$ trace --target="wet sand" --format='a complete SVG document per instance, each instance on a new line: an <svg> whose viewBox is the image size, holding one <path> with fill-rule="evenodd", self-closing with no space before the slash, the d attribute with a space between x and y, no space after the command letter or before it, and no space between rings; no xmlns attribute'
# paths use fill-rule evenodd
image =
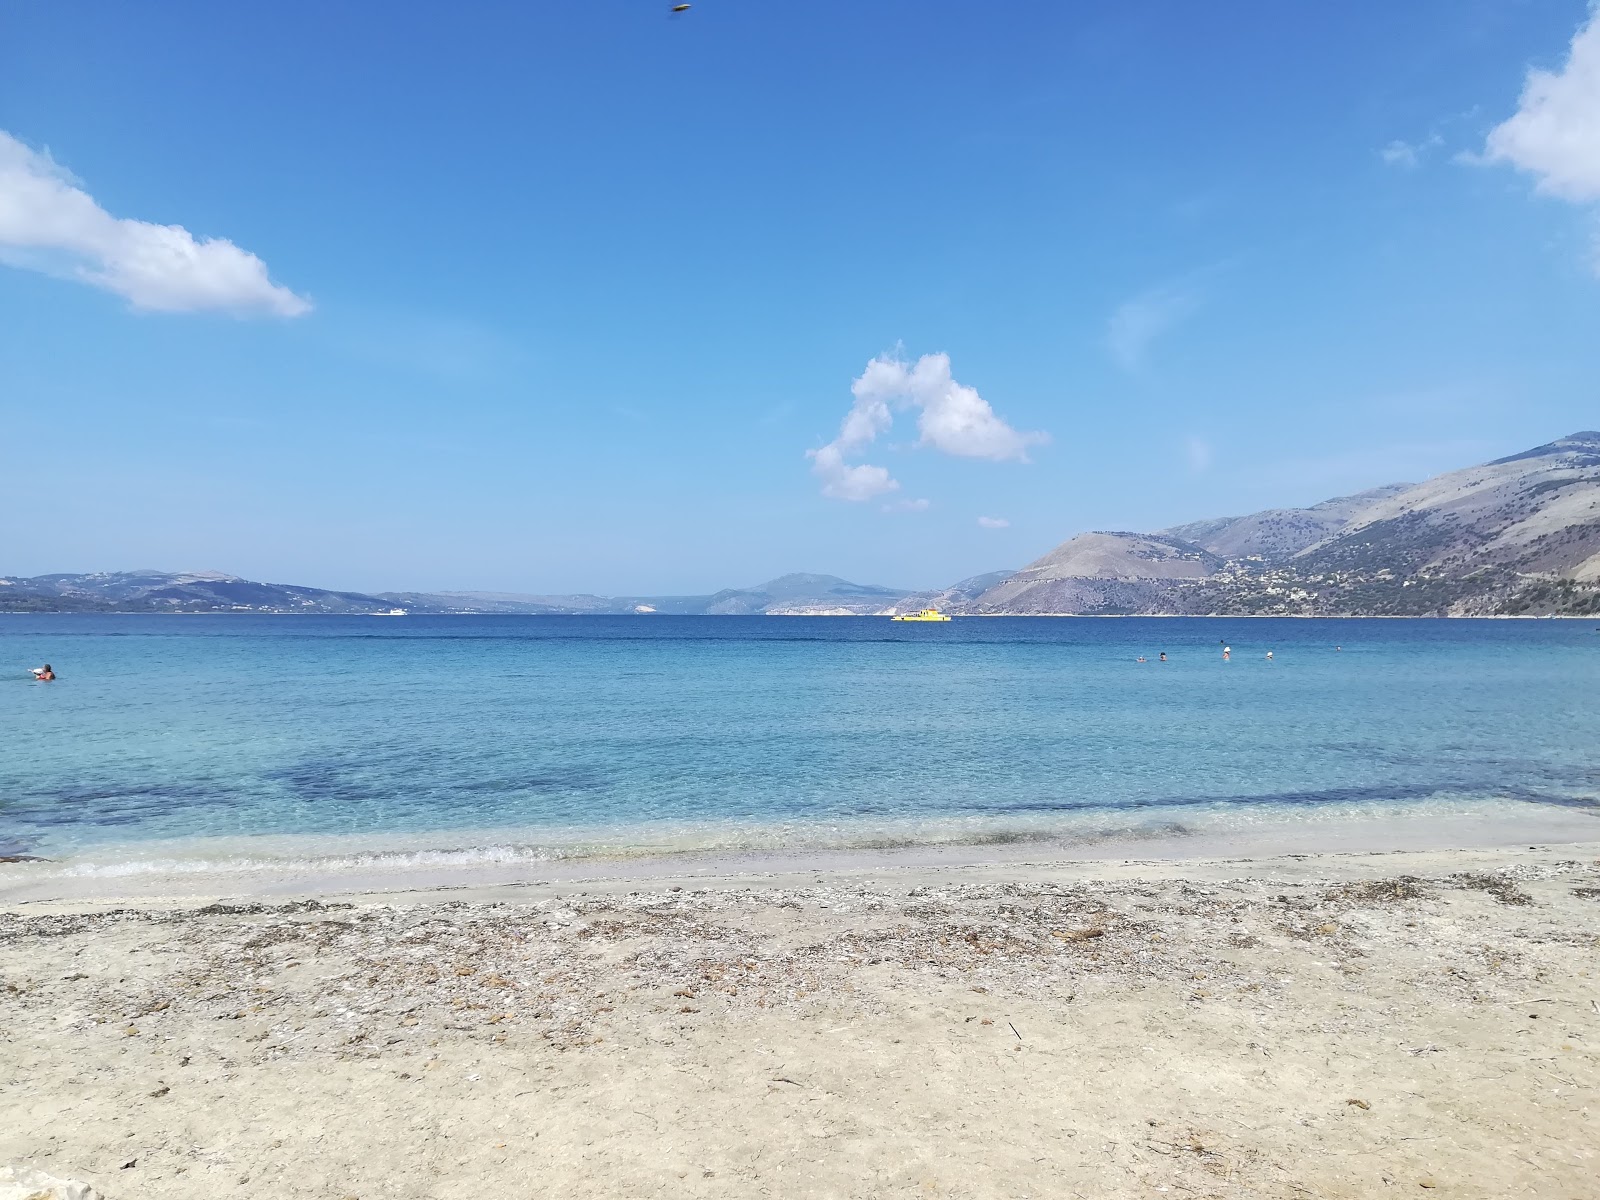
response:
<svg viewBox="0 0 1600 1200"><path fill-rule="evenodd" d="M81 896L0 906L0 1160L91 1182L108 1197L354 1197L370 1200L473 1196L1137 1197L1600 1196L1600 843L1548 847L1156 861L1015 862L627 877L224 901L153 895L118 904Z"/></svg>

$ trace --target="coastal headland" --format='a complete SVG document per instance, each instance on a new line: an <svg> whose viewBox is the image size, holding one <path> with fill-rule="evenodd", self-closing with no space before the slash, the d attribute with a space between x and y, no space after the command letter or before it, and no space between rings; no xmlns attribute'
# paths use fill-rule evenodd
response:
<svg viewBox="0 0 1600 1200"><path fill-rule="evenodd" d="M90 1182L110 1200L132 1197L748 1196L1592 1196L1600 1169L1594 1100L1600 1068L1600 842L1532 847L1191 859L1028 862L591 879L263 899L40 900L0 906L0 1160Z"/></svg>

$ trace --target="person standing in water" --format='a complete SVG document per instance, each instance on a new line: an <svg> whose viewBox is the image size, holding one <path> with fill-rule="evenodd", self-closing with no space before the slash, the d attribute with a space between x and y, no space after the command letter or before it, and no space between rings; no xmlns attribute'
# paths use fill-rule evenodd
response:
<svg viewBox="0 0 1600 1200"><path fill-rule="evenodd" d="M1224 661L1229 661L1231 658L1231 648L1225 644L1223 648L1222 656Z"/></svg>
<svg viewBox="0 0 1600 1200"><path fill-rule="evenodd" d="M46 682L50 682L55 680L56 676L51 665L47 663L43 667L32 669L32 673L37 681Z"/></svg>

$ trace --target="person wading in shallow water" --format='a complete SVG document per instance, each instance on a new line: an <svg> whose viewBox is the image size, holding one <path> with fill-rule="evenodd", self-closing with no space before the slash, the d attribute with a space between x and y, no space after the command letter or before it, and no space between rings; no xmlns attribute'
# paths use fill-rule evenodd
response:
<svg viewBox="0 0 1600 1200"><path fill-rule="evenodd" d="M46 682L54 681L56 676L51 665L47 663L43 667L32 669L32 673L37 681Z"/></svg>

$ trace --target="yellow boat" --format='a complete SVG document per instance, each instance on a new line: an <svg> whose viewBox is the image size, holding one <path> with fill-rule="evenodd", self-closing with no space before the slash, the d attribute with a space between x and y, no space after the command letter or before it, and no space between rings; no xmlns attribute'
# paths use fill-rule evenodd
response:
<svg viewBox="0 0 1600 1200"><path fill-rule="evenodd" d="M891 619L895 621L943 622L949 622L952 618L939 612L939 610L932 608L925 608L913 614L896 615Z"/></svg>

